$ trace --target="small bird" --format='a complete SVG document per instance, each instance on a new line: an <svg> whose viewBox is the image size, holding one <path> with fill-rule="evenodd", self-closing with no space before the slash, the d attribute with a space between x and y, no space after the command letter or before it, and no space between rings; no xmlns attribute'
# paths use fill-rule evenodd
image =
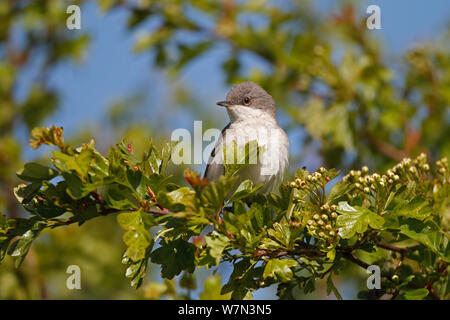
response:
<svg viewBox="0 0 450 320"><path fill-rule="evenodd" d="M248 81L234 86L227 95L225 101L216 102L220 106L225 107L231 122L223 129L211 154L204 175L208 181L217 181L220 176L224 174L223 148L236 141L237 148L244 148L249 141L256 141L259 147L263 147L263 152L259 155L258 162L244 167L237 173L239 177L238 182L250 179L255 184L264 184L257 192L266 193L276 190L282 181L286 169L288 165L288 154L289 140L287 135L277 122L275 109L275 103L271 95L254 82Z"/></svg>

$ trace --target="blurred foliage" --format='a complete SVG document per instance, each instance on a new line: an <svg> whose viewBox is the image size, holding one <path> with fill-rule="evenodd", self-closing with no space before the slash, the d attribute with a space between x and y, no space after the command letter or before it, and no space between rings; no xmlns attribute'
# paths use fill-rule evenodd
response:
<svg viewBox="0 0 450 320"><path fill-rule="evenodd" d="M171 77L175 77L190 64L218 47L228 50L222 69L227 83L231 84L246 80L254 80L272 94L287 121L286 128L288 132L304 127L306 135L293 143L306 151L293 150L299 163L311 152L317 152L323 165L346 170L367 165L381 173L406 157L413 157L423 152L431 159L450 156L450 107L450 61L449 34L443 34L433 43L417 45L400 57L389 59L383 47L365 27L365 18L357 13L366 11L344 1L337 13L317 12L311 1L237 1L183 0L157 1L97 0L98 5L106 13L116 10L125 10L128 14L127 27L130 33L140 28L134 49L137 54L149 54L155 66L162 68ZM8 0L0 3L0 212L14 219L24 216L12 190L18 183L15 172L22 167L22 146L17 135L40 125L57 110L61 102L61 95L48 84L49 75L62 63L83 61L92 36L82 30L69 33L65 26L67 4L63 1ZM42 241L33 246L21 269L14 269L8 259L0 267L0 298L73 297L73 293L55 289L47 296L46 283L54 284L52 267L44 261L55 259L44 247L61 248L60 257L67 255L67 260L78 259L78 253L85 251L82 238L97 234L98 229L89 222L80 230L70 227L67 232L57 229L44 232ZM162 132L144 125L127 106L142 103L142 97L133 94L114 103L107 118L111 140L106 145L123 136L134 143L136 152L145 150L150 135L159 141ZM177 87L172 103L187 107L204 120L207 116L193 96ZM93 287L104 286L103 281L111 281L110 293L124 287L124 279L100 279L93 276L88 282ZM38 70L24 94L17 93L21 81L31 66ZM103 225L106 239L118 239L117 225L113 223ZM102 252L115 257L122 248L105 240ZM112 297L106 292L92 290L79 293L83 297ZM244 61L249 55L261 63L259 67L247 68ZM169 167L169 171L180 181L182 168ZM128 297L142 297L143 293L129 290L123 293ZM444 207L443 226L448 229L448 207ZM81 131L74 140L81 141L91 134ZM168 297L176 297L177 289L166 290ZM272 263L274 276L281 267ZM142 31L142 24L156 22ZM110 270L117 272L111 259ZM42 260L45 267L35 268ZM73 0L73 5L87 2ZM96 238L100 245L105 238ZM367 219L372 215L360 214Z"/></svg>

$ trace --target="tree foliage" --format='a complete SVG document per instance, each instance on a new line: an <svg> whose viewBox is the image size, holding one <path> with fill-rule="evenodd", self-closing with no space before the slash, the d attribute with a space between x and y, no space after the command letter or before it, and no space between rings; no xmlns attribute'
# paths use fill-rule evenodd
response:
<svg viewBox="0 0 450 320"><path fill-rule="evenodd" d="M247 181L240 186L227 206L221 207L234 178L225 176L218 184L209 184L193 171L186 171L185 178L191 187L181 186L181 173L169 178L164 172L170 150L147 149L148 160L133 159L140 173L128 163L126 144L117 146L106 156L95 150L93 142L74 149L63 141L61 128L34 129L32 147L48 143L57 148L52 165L39 161L23 165L22 135L45 122L60 107L63 96L50 83L51 74L62 64L81 61L86 55L89 43L95 40L86 28L71 32L65 28L66 1L0 1L0 213L1 257L12 253L18 266L28 252L31 258L19 269L9 268L9 259L0 266L0 297L46 297L45 281L56 277L38 274L55 267L64 268L63 258L74 252L100 267L104 274L116 274L111 251L120 248L114 241L115 223L103 215L117 213L127 249L124 261L133 285L140 285L148 261L162 265L165 276L181 273L180 286L193 291L192 266L214 266L232 261L235 269L221 296L216 290L220 283L218 276L205 281L203 297L248 297L254 289L278 282L281 297L298 297L298 283L305 292L312 292L319 278L326 278L327 292L339 296L331 275L350 270L342 261L350 261L365 267L368 262L383 265L383 290L401 298L448 298L446 286L448 250L444 249L448 238L448 170L445 160L431 166L424 157L412 159L423 151L430 160L449 157L450 52L448 34L443 34L433 42L415 45L393 60L365 25L365 10L345 0L335 12L318 12L311 1L220 1L198 0L151 1L100 0L94 2L106 13L123 12L127 17L126 28L129 35L137 34L134 50L137 55L150 55L153 65L163 70L169 78L176 78L197 61L223 50L222 72L227 85L249 79L258 82L274 96L288 133L295 133L301 127L304 134L296 138L291 160L300 167L311 153L326 167L348 171L349 175L339 182L320 181L337 173L328 169L315 181L309 181L315 174L300 170L291 181L284 184L278 195L254 196L257 187ZM129 101L125 99L111 110L111 118L134 133L134 147L142 145L142 127L135 128ZM182 297L171 279L161 283L151 283L143 288L147 298ZM208 113L182 91L178 103L205 120ZM76 227L63 228L58 225L81 224L89 219L93 222L80 228L83 241L72 241ZM265 247L252 246L257 237L268 239ZM100 298L110 297L112 292L125 292L114 285ZM360 170L349 169L370 166L379 176ZM49 237L30 245L43 232ZM183 261L181 265L171 263L178 254ZM151 135L157 140L160 130L155 126ZM361 293L360 297L376 297L375 292ZM101 289L83 291L90 297ZM32 68L36 74L24 86ZM411 163L400 166L404 158L412 158ZM95 259L97 250L103 252L101 261ZM85 1L73 1L84 9ZM176 251L177 246L184 248L183 254ZM25 184L16 187L19 177ZM231 236L222 230L230 227Z"/></svg>
<svg viewBox="0 0 450 320"><path fill-rule="evenodd" d="M299 288L306 293L313 291L317 280L327 277L328 292L340 298L339 289L334 286L332 276L340 273L346 259L366 269L370 264L359 257L361 253L374 264L382 267L382 289L374 293L403 298L448 298L447 269L450 258L448 221L450 177L447 158L441 159L431 168L424 153L414 159L406 158L385 172L369 174L367 166L349 172L327 192L327 185L338 176L337 170L321 168L312 173L302 169L297 170L294 179L280 186L279 193L257 194L258 187L248 180L239 183L237 176L245 164L228 171L216 182L208 182L189 168L184 172L189 187L176 185L164 171L170 161L171 143L160 150L151 145L141 158L136 157L132 145L123 142L111 148L106 158L96 150L93 140L76 148L64 143L61 127L33 129L33 138L29 143L36 148L43 144L58 146L53 154L51 167L36 163L27 163L16 175L25 182L15 188L15 196L31 216L27 218L7 219L1 215L0 244L2 260L7 254L14 257L16 266L20 265L34 241L44 229L60 227L75 223L81 225L91 219L101 219L104 215L117 214L117 222L124 231L123 240L127 248L122 259L132 286L139 287L142 283L149 262L160 265L162 278L169 280L182 273L191 274L199 267L214 268L225 262L233 263L233 272L221 291L235 299L252 298L252 291L277 283L279 298L292 298L294 289ZM152 228L158 228L155 238L148 230ZM360 296L371 294L363 291Z"/></svg>

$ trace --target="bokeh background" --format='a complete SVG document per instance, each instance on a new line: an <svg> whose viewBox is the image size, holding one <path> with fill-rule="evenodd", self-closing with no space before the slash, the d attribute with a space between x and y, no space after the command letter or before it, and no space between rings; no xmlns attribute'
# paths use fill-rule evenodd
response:
<svg viewBox="0 0 450 320"><path fill-rule="evenodd" d="M203 120L203 130L213 127L221 129L228 121L225 111L215 106L215 102L223 99L231 85L249 79L260 83L277 101L279 122L287 130L291 143L290 173L303 166L313 170L320 166L335 167L343 172L363 164L380 171L405 156L426 152L433 159L450 155L450 2L446 0L303 1L299 0L266 1L152 0L45 1L2 0L0 6L0 212L10 217L24 216L11 190L19 181L14 174L25 161L47 161L51 149L32 150L28 145L29 133L34 126L63 125L66 138L74 145L95 137L97 147L104 152L123 138L133 143L135 150L144 150L151 138L158 143L169 140L172 130L179 128L193 130L193 120ZM211 277L211 270L198 270L194 279L181 276L170 282L160 280L158 267L150 266L146 283L138 290L132 289L124 275L125 268L120 262L124 247L115 216L91 220L80 228L75 226L46 232L33 247L21 268L15 270L8 258L0 264L0 299L94 299L215 298L232 270L225 264L216 273L220 277ZM349 266L336 283L344 299L354 299L359 288L364 287L366 274ZM74 263L82 269L82 290L66 289L66 267ZM365 11L371 3L381 7L382 30L368 30L365 21L369 14ZM81 8L81 30L68 30L66 7L77 3ZM256 299L275 299L276 288L270 287L253 293ZM327 298L325 282L313 294L297 296L304 299ZM175 180L179 180L184 167L171 167ZM205 166L193 166L199 172Z"/></svg>

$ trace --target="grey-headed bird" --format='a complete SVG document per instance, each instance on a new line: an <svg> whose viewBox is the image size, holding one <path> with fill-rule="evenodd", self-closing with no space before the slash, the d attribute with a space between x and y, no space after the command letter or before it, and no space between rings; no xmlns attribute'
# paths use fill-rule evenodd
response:
<svg viewBox="0 0 450 320"><path fill-rule="evenodd" d="M282 181L286 169L288 165L288 153L289 141L285 131L277 124L275 102L270 94L254 82L247 81L234 86L227 95L225 101L216 102L220 106L225 107L231 122L223 129L211 154L204 175L210 181L216 181L224 172L224 166L223 147L235 141L238 147L242 150L249 141L256 141L263 151L256 163L243 168L238 173L239 181L250 179L255 184L264 184L258 192L265 193L276 190Z"/></svg>

